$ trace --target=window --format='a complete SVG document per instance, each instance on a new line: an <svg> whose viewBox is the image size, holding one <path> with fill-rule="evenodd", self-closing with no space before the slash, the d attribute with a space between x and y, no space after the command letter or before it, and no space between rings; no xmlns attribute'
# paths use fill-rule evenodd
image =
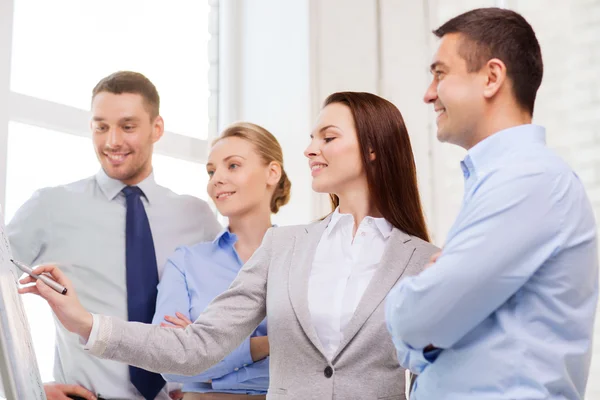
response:
<svg viewBox="0 0 600 400"><path fill-rule="evenodd" d="M15 0L13 30L13 50L11 74L11 91L86 110L89 109L91 91L99 79L119 70L131 70L144 73L157 87L161 96L161 113L165 119L166 130L202 139L208 138L209 63L207 58L209 37L208 22L209 5L207 1L185 0L170 2L159 0L107 0L101 1L55 0L50 2L43 0Z"/></svg>

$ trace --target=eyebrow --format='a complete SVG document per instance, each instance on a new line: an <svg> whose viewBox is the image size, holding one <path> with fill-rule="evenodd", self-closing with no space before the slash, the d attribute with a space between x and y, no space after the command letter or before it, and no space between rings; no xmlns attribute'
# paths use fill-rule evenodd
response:
<svg viewBox="0 0 600 400"><path fill-rule="evenodd" d="M222 161L226 161L225 162L232 158L237 157L238 157L245 160L246 158L242 156L238 155L231 155L227 157ZM213 166L215 165L211 162L208 162L206 165L206 167Z"/></svg>
<svg viewBox="0 0 600 400"><path fill-rule="evenodd" d="M440 61L434 61L430 66L430 72L433 72L436 68L440 67L442 68L446 68L447 70L447 65Z"/></svg>
<svg viewBox="0 0 600 400"><path fill-rule="evenodd" d="M338 126L330 124L330 125L325 126L320 129L318 133L321 133L330 128L335 128L341 131L341 130ZM311 139L315 136L311 133L310 136Z"/></svg>
<svg viewBox="0 0 600 400"><path fill-rule="evenodd" d="M121 119L120 118L119 122L137 122L141 119L137 117L125 117Z"/></svg>
<svg viewBox="0 0 600 400"><path fill-rule="evenodd" d="M132 117L125 117L120 119L119 122L137 122L141 119L140 118L131 116ZM93 121L97 122L101 122L105 120L105 118L103 117L94 116L93 119Z"/></svg>

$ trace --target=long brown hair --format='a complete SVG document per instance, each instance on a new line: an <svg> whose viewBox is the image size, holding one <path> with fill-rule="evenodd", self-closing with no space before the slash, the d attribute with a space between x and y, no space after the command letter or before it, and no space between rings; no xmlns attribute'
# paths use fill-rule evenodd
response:
<svg viewBox="0 0 600 400"><path fill-rule="evenodd" d="M339 103L347 106L352 114L358 138L362 161L366 174L370 196L377 210L396 228L410 235L429 241L429 237L418 190L416 169L409 137L400 111L390 102L371 93L351 92L339 92L331 95L325 100L323 107L333 103ZM333 209L339 205L339 199L335 194L330 194ZM372 151L375 155L375 159L371 160Z"/></svg>

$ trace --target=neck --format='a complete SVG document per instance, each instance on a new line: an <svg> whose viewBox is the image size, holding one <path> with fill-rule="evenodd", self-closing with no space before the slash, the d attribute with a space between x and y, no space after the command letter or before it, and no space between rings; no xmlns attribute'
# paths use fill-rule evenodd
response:
<svg viewBox="0 0 600 400"><path fill-rule="evenodd" d="M236 235L238 239L235 246L244 262L260 245L267 230L272 226L270 209L258 209L240 216L233 216L229 217L229 230ZM247 253L248 257L244 257Z"/></svg>
<svg viewBox="0 0 600 400"><path fill-rule="evenodd" d="M494 114L486 116L481 121L485 121L483 126L476 127L477 134L472 136L472 140L466 143L463 147L468 150L488 137L500 131L522 125L527 124L531 124L532 120L532 116L529 112L525 111L518 107L512 106L507 106L503 107L500 107Z"/></svg>
<svg viewBox="0 0 600 400"><path fill-rule="evenodd" d="M373 203L370 199L368 188L359 188L355 190L338 194L339 200L339 212L345 214L352 214L354 221L353 235L355 234L361 221L367 216L378 218L383 217L375 207Z"/></svg>

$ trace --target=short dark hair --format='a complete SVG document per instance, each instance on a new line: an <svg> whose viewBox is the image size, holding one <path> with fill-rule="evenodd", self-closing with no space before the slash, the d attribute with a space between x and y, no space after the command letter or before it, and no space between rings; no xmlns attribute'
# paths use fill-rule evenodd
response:
<svg viewBox="0 0 600 400"><path fill-rule="evenodd" d="M337 103L347 106L350 110L353 117L370 196L377 210L396 228L410 235L429 242L429 236L423 212L418 188L416 168L409 136L402 116L397 107L390 102L374 94L357 92L340 92L331 94L325 101L323 107ZM339 199L335 194L330 194L333 209L339 205ZM371 151L377 156L371 161Z"/></svg>
<svg viewBox="0 0 600 400"><path fill-rule="evenodd" d="M465 36L459 47L459 54L466 61L469 72L479 71L491 58L499 58L507 67L507 76L511 79L514 94L518 103L532 114L534 109L535 98L543 77L543 64L540 46L532 26L519 14L511 10L499 8L479 8L464 13L451 19L432 32L441 39L445 34L459 33Z"/></svg>
<svg viewBox="0 0 600 400"><path fill-rule="evenodd" d="M116 94L129 93L141 95L144 101L145 106L152 119L156 118L159 114L160 102L160 98L157 89L151 81L141 73L129 71L118 71L104 78L97 83L93 90L92 101L98 93L105 92Z"/></svg>

